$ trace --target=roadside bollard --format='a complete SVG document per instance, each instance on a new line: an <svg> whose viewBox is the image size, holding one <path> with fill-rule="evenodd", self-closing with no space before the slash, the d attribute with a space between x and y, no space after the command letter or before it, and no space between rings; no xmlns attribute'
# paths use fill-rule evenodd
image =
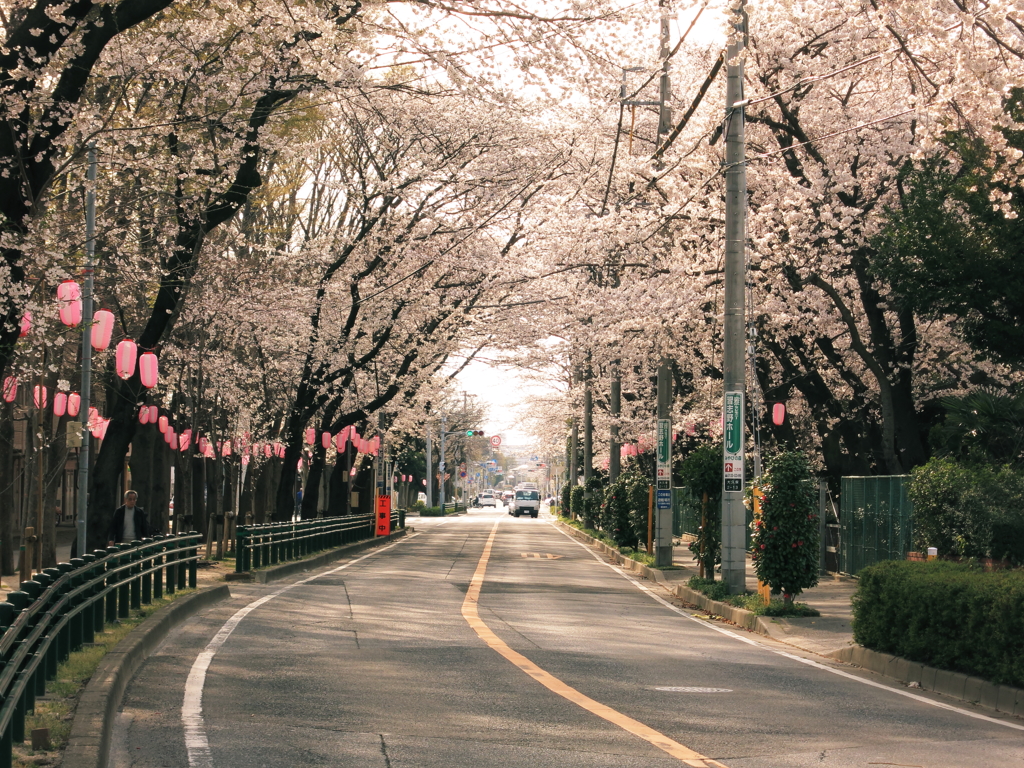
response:
<svg viewBox="0 0 1024 768"><path fill-rule="evenodd" d="M937 560L937 547L927 547L927 561Z"/></svg>

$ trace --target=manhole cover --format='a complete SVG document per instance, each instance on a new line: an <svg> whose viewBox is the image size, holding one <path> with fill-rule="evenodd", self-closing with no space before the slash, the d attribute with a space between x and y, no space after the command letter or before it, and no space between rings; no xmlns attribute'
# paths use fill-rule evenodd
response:
<svg viewBox="0 0 1024 768"><path fill-rule="evenodd" d="M686 686L678 687L666 686L664 687L654 687L654 690L670 692L703 693L723 693L732 692L732 690L728 689L704 687L694 687Z"/></svg>

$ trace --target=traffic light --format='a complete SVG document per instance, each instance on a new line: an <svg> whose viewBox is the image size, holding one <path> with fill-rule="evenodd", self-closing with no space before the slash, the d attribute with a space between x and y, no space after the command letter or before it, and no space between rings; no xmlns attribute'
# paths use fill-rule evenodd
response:
<svg viewBox="0 0 1024 768"><path fill-rule="evenodd" d="M484 437L484 431L482 430L466 430L466 437Z"/></svg>

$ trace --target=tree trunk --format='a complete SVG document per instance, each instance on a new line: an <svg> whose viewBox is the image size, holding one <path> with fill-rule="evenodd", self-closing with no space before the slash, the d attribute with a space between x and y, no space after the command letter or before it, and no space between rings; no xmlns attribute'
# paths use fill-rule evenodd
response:
<svg viewBox="0 0 1024 768"><path fill-rule="evenodd" d="M190 529L199 532L204 538L208 529L207 522L206 491L206 460L201 456L197 455L192 458L192 479L191 506L192 516Z"/></svg>
<svg viewBox="0 0 1024 768"><path fill-rule="evenodd" d="M14 489L15 484L14 425L14 404L0 401L0 573L5 576L14 575L16 567L13 542L18 518Z"/></svg>
<svg viewBox="0 0 1024 768"><path fill-rule="evenodd" d="M348 485L348 470L346 466L346 459L345 452L339 452L336 456L334 468L330 475L327 512L328 516L341 516L346 514L346 504L345 497Z"/></svg>
<svg viewBox="0 0 1024 768"><path fill-rule="evenodd" d="M147 510L149 523L154 533L165 534L168 530L169 506L172 491L170 481L170 468L173 461L173 455L167 446L161 442L153 445L149 484L149 493L146 504L141 505ZM135 462L133 462L133 476Z"/></svg>
<svg viewBox="0 0 1024 768"><path fill-rule="evenodd" d="M301 519L307 520L316 518L319 504L321 479L323 475L326 456L326 450L320 445L316 445L310 461L301 506Z"/></svg>

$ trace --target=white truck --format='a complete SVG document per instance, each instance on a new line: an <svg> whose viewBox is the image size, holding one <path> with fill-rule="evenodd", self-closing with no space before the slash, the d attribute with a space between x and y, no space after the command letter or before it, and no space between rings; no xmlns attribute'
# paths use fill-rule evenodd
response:
<svg viewBox="0 0 1024 768"><path fill-rule="evenodd" d="M509 505L509 513L515 517L519 517L522 514L529 514L533 518L538 518L540 509L540 498L539 491L535 486L532 488L517 487L514 493L514 496Z"/></svg>

